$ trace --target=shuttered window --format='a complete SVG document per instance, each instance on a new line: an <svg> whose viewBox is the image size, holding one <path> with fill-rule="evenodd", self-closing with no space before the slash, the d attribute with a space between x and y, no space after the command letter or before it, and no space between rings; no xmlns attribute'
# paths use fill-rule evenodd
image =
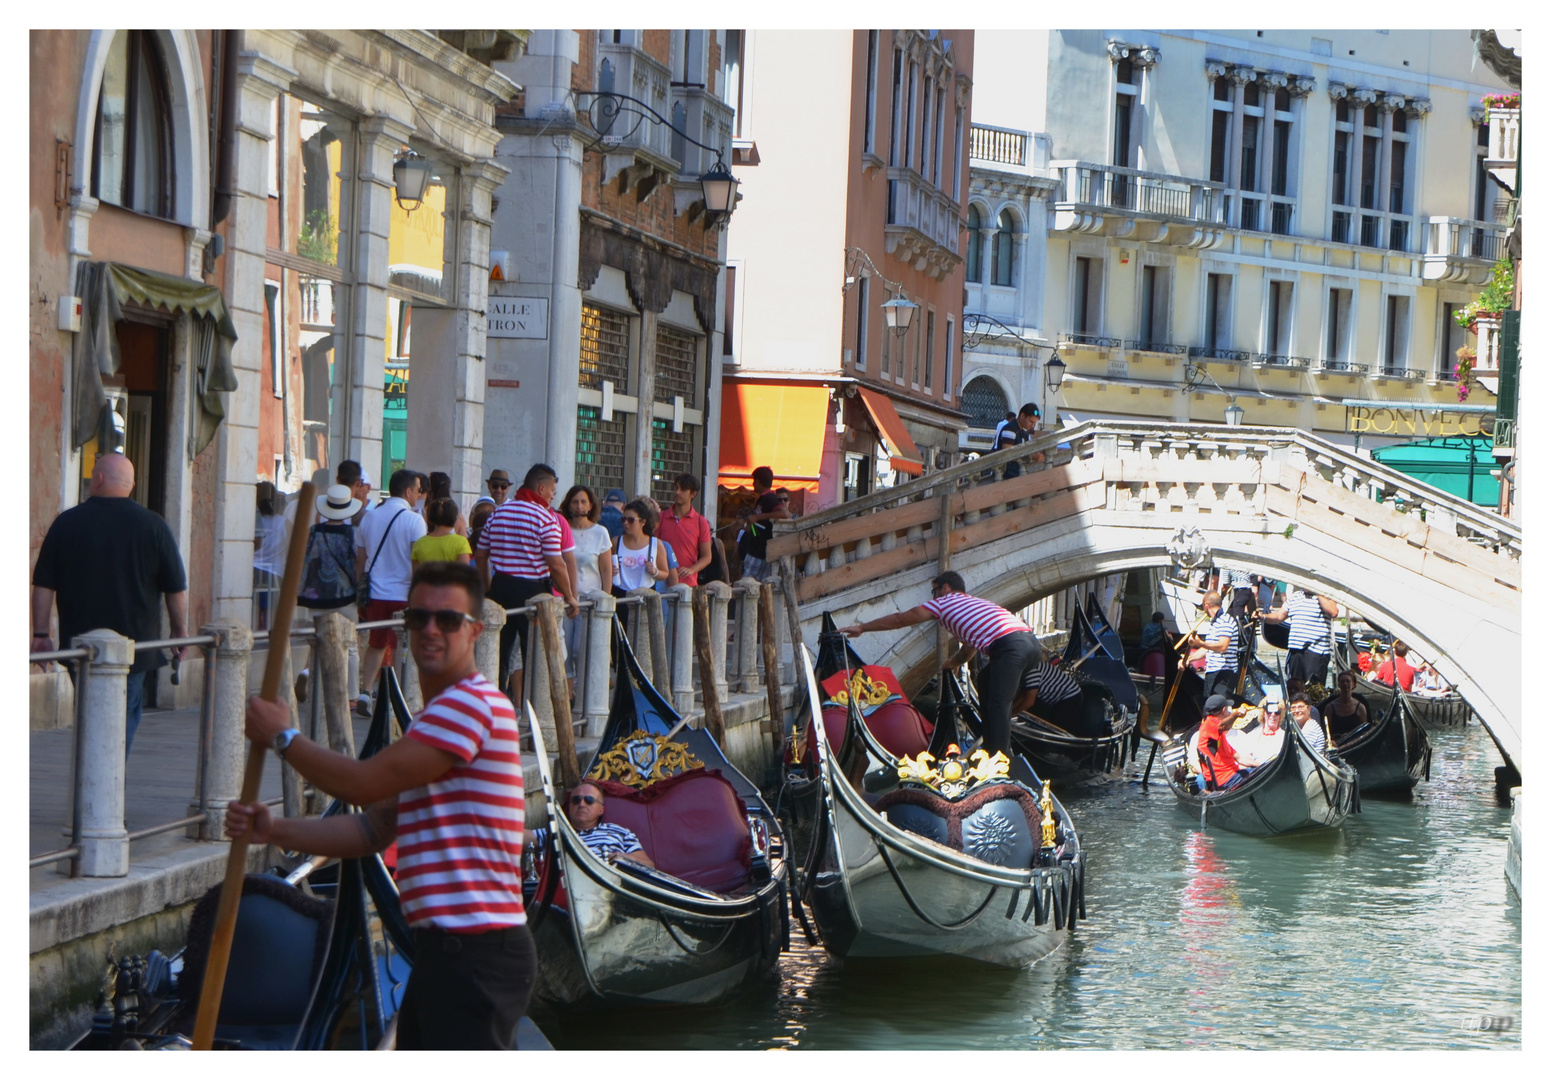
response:
<svg viewBox="0 0 1551 1080"><path fill-rule="evenodd" d="M610 488L624 488L626 452L626 424L622 418L607 421L601 420L601 410L595 407L583 405L578 407L575 483L590 486L600 500Z"/></svg>
<svg viewBox="0 0 1551 1080"><path fill-rule="evenodd" d="M604 381L611 381L617 393L629 393L629 318L623 315L589 305L583 305L581 343L579 363L579 382L582 387L600 390Z"/></svg>

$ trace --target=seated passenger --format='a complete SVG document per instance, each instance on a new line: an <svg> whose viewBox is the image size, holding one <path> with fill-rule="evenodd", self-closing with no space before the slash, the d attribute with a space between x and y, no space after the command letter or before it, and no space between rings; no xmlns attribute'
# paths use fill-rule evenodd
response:
<svg viewBox="0 0 1551 1080"><path fill-rule="evenodd" d="M612 862L620 858L631 860L652 867L656 864L646 854L634 832L624 826L600 821L604 813L604 795L599 786L584 780L570 793L566 807L567 818L576 829L580 838L590 851L601 859ZM540 828L532 833L531 843L539 847L548 841L548 828Z"/></svg>
<svg viewBox="0 0 1551 1080"><path fill-rule="evenodd" d="M1422 663L1416 670L1416 678L1413 684L1413 692L1423 697L1442 697L1451 692L1451 688L1436 671L1430 663Z"/></svg>
<svg viewBox="0 0 1551 1080"><path fill-rule="evenodd" d="M1165 648L1167 637L1164 627L1165 615L1161 612L1155 612L1148 625L1144 628L1140 638L1139 649L1141 653Z"/></svg>
<svg viewBox="0 0 1551 1080"><path fill-rule="evenodd" d="M1230 785L1240 768L1235 750L1230 744L1227 734L1232 718L1228 699L1220 694L1213 694L1205 700L1203 717L1192 752L1199 759L1201 784L1207 791L1220 790Z"/></svg>
<svg viewBox="0 0 1551 1080"><path fill-rule="evenodd" d="M1275 760L1282 750L1287 735L1281 727L1284 709L1281 700L1266 701L1259 726L1231 731L1226 736L1241 768L1254 768Z"/></svg>
<svg viewBox="0 0 1551 1080"><path fill-rule="evenodd" d="M1369 719L1366 702L1354 693L1358 680L1351 670L1342 670L1337 677L1338 693L1326 702L1328 723L1330 734L1338 743L1354 731L1368 723Z"/></svg>
<svg viewBox="0 0 1551 1080"><path fill-rule="evenodd" d="M1326 752L1327 742L1325 732L1319 719L1315 717L1313 707L1306 694L1299 693L1292 696L1289 700L1289 707L1292 720L1298 724L1300 733L1308 744L1318 753L1322 754Z"/></svg>
<svg viewBox="0 0 1551 1080"><path fill-rule="evenodd" d="M1036 663L1024 674L1019 695L1014 700L1012 714L1031 713L1074 734L1087 735L1109 734L1107 731L1089 731L1084 708L1084 699L1080 685L1070 673L1045 660Z"/></svg>

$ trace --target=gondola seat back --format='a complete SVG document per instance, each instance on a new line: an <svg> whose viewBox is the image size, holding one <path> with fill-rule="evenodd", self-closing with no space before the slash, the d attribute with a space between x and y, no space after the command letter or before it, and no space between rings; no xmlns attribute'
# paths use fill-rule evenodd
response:
<svg viewBox="0 0 1551 1080"><path fill-rule="evenodd" d="M958 800L949 800L923 787L901 787L883 796L875 806L892 824L989 863L1010 868L1029 868L1038 852L1041 813L1033 795L1020 784L996 783L971 792Z"/></svg>
<svg viewBox="0 0 1551 1080"><path fill-rule="evenodd" d="M717 769L696 768L655 782L642 790L612 781L598 782L607 796L603 821L631 828L658 869L713 892L728 893L746 884L751 864L752 842L744 805L735 788Z"/></svg>
<svg viewBox="0 0 1551 1080"><path fill-rule="evenodd" d="M1153 649L1143 654L1140 666L1140 673L1144 675L1159 679L1167 678L1167 655L1163 650Z"/></svg>
<svg viewBox="0 0 1551 1080"><path fill-rule="evenodd" d="M914 706L902 699L882 704L866 716L864 721L868 729L883 747L892 755L914 757L929 749L932 730L932 726ZM822 713L830 749L838 751L843 744L846 731L847 716L845 708L829 705ZM807 755L811 763L816 761L810 730Z"/></svg>

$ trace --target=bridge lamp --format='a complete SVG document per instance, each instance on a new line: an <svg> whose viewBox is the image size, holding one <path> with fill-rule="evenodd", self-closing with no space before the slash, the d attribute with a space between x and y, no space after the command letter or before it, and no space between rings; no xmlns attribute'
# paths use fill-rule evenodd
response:
<svg viewBox="0 0 1551 1080"><path fill-rule="evenodd" d="M1225 420L1228 426L1241 426L1246 411L1242 407L1238 406L1235 400L1230 399L1230 403L1225 410Z"/></svg>
<svg viewBox="0 0 1551 1080"><path fill-rule="evenodd" d="M396 200L401 208L409 212L417 210L421 204L432 177L433 163L411 150L407 150L393 163L393 174ZM405 205L407 201L414 205Z"/></svg>
<svg viewBox="0 0 1551 1080"><path fill-rule="evenodd" d="M881 305L884 312L887 327L893 330L896 336L902 336L907 333L914 313L918 306L904 297L902 290L892 299Z"/></svg>
<svg viewBox="0 0 1551 1080"><path fill-rule="evenodd" d="M1052 394L1059 390L1063 381L1067 365L1060 359L1058 354L1053 353L1052 358L1045 364L1045 380L1047 388Z"/></svg>

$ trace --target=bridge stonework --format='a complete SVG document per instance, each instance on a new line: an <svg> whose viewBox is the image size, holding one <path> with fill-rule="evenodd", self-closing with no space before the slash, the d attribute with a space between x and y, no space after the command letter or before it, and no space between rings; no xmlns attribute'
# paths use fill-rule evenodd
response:
<svg viewBox="0 0 1551 1080"><path fill-rule="evenodd" d="M805 636L812 646L824 610L844 626L923 603L940 564L942 534L950 535L948 564L965 577L969 591L1016 609L1100 575L1170 564L1169 543L1184 534L1208 545L1212 564L1252 567L1350 606L1414 645L1477 711L1507 757L1521 770L1521 534L1508 520L1297 429L1092 421L779 527L769 551L782 561L783 586L796 600ZM862 653L901 672L929 672L937 644L931 625L867 636ZM1024 460L1027 473L1012 480L990 479L987 472L1013 460Z"/></svg>

